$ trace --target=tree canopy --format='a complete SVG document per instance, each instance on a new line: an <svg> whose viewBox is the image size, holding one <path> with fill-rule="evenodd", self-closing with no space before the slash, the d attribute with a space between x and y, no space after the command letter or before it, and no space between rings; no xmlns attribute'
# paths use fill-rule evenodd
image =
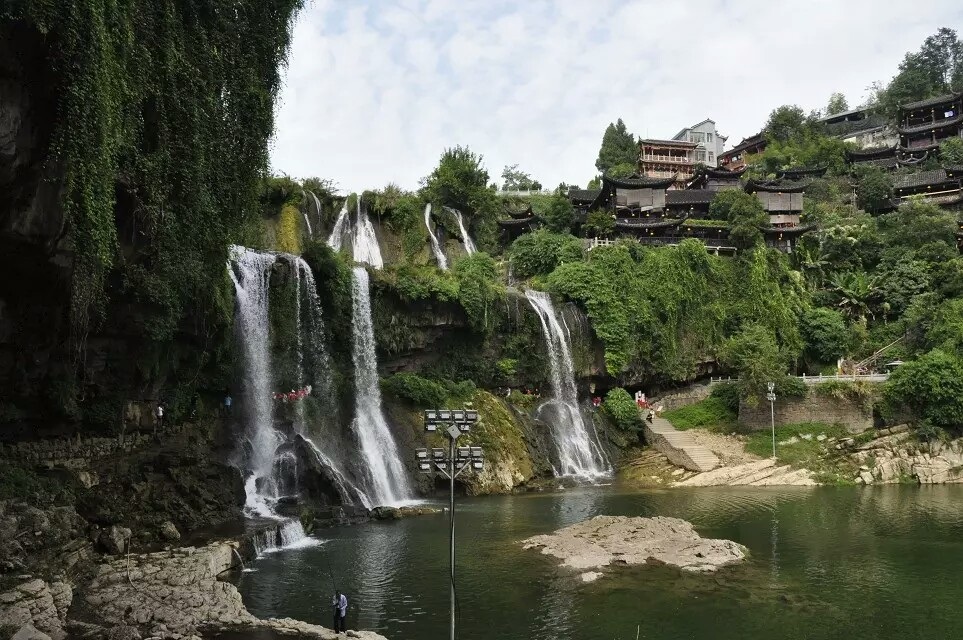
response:
<svg viewBox="0 0 963 640"><path fill-rule="evenodd" d="M849 107L848 102L844 94L840 92L835 92L830 97L827 105L825 109L825 115L828 116L834 115L848 111Z"/></svg>
<svg viewBox="0 0 963 640"><path fill-rule="evenodd" d="M897 73L886 86L876 86L875 100L886 115L894 117L900 104L945 94L963 87L963 45L960 41L955 30L944 27L925 39L918 51L906 53Z"/></svg>
<svg viewBox="0 0 963 640"><path fill-rule="evenodd" d="M628 130L620 117L615 124L610 123L604 133L598 156L595 165L600 172L607 174L611 168L621 164L627 164L634 167L638 164L639 150L636 139Z"/></svg>

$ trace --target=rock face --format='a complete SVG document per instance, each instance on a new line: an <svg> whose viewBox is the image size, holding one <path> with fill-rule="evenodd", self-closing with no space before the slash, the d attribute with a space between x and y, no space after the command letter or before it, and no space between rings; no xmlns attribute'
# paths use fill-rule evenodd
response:
<svg viewBox="0 0 963 640"><path fill-rule="evenodd" d="M906 425L901 425L878 432L879 437L858 446L849 456L861 466L856 480L865 484L891 484L914 480L922 484L963 483L963 438L946 443L937 441L922 443L914 441Z"/></svg>
<svg viewBox="0 0 963 640"><path fill-rule="evenodd" d="M37 637L31 628L44 634L53 640L61 640L67 637L65 629L66 617L72 598L72 587L63 581L50 584L40 579L31 579L7 591L0 593L0 625L19 629L25 639Z"/></svg>
<svg viewBox="0 0 963 640"><path fill-rule="evenodd" d="M105 622L115 628L124 627L159 637L196 634L203 629L212 630L227 628L248 632L261 628L327 640L339 637L332 630L291 619L258 619L247 611L235 586L219 580L218 576L234 566L238 559L234 543L218 542L199 548L184 548L171 551L132 555L128 572L126 556L101 565L95 578L86 588L83 597L87 605ZM381 636L368 632L355 632L357 637L372 640L384 640Z"/></svg>
<svg viewBox="0 0 963 640"><path fill-rule="evenodd" d="M727 486L814 486L818 484L813 478L811 472L805 469L794 469L788 465L780 465L770 458L731 466L722 467L708 472L697 474L676 483L675 486L686 487Z"/></svg>
<svg viewBox="0 0 963 640"><path fill-rule="evenodd" d="M579 570L597 569L616 564L634 565L648 563L664 564L695 572L710 572L745 559L747 552L746 548L732 541L702 538L694 529L691 523L677 518L661 517L650 518L619 516L598 516L549 534L536 536L523 541L524 549L540 549L543 554L551 555L562 560L562 565ZM584 572L580 578L585 582L591 581L602 575L597 572Z"/></svg>

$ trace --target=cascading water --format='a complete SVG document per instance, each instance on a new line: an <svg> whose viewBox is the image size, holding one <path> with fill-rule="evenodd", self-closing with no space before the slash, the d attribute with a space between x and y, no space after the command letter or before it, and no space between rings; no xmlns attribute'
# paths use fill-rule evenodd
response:
<svg viewBox="0 0 963 640"><path fill-rule="evenodd" d="M547 293L528 290L525 294L540 320L549 357L552 388L552 399L546 402L539 408L539 412L548 411L552 414L545 419L551 426L560 465L555 469L556 475L583 477L593 479L602 477L611 471L611 466L595 432L594 428L586 424L579 408L568 331L559 321L551 299Z"/></svg>
<svg viewBox="0 0 963 640"><path fill-rule="evenodd" d="M468 256L476 253L477 249L469 234L465 225L461 211L451 208L446 208L455 218L461 234L464 247Z"/></svg>
<svg viewBox="0 0 963 640"><path fill-rule="evenodd" d="M275 452L281 440L273 424L273 409L271 397L271 355L269 345L269 315L268 310L270 273L277 256L236 246L231 249L233 266L228 270L235 285L237 300L237 329L243 352L242 405L244 411L246 450L243 465L248 474L245 484L246 499L245 510L252 515L274 517L269 501L277 498L277 488L274 477Z"/></svg>
<svg viewBox="0 0 963 640"><path fill-rule="evenodd" d="M358 435L368 478L366 493L370 502L375 505L397 504L411 498L411 488L397 447L383 414L371 313L369 277L365 267L354 267L353 272L353 360L355 372L355 416L354 429Z"/></svg>
<svg viewBox="0 0 963 640"><path fill-rule="evenodd" d="M348 208L348 201L345 199L336 221L333 229L327 240L327 244L336 251L340 251L344 245L345 239L351 236L351 223Z"/></svg>
<svg viewBox="0 0 963 640"><path fill-rule="evenodd" d="M357 213L353 236L353 257L355 262L368 264L378 269L383 268L383 261L378 241L372 223L362 205L360 196L357 200Z"/></svg>
<svg viewBox="0 0 963 640"><path fill-rule="evenodd" d="M448 265L447 258L443 251L437 238L432 228L431 221L431 203L427 203L424 212L424 222L429 234L431 247L438 266L441 270L448 270Z"/></svg>

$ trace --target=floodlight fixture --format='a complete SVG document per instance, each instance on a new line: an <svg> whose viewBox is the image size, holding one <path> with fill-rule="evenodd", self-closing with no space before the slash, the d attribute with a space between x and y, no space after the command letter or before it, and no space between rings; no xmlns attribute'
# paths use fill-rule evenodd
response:
<svg viewBox="0 0 963 640"><path fill-rule="evenodd" d="M479 459L474 459L472 462L472 468L476 470L480 470L484 468L484 464L483 460Z"/></svg>
<svg viewBox="0 0 963 640"><path fill-rule="evenodd" d="M428 458L428 450L425 448L418 448L415 450L416 458L419 460L423 460Z"/></svg>
<svg viewBox="0 0 963 640"><path fill-rule="evenodd" d="M470 454L472 458L479 459L483 459L483 453L482 448L477 446L472 446L474 447L470 447Z"/></svg>
<svg viewBox="0 0 963 640"><path fill-rule="evenodd" d="M432 451L432 458L437 461L445 459L445 450L441 448L434 448L430 451Z"/></svg>
<svg viewBox="0 0 963 640"><path fill-rule="evenodd" d="M432 470L431 463L424 461L419 463L419 472L430 473Z"/></svg>

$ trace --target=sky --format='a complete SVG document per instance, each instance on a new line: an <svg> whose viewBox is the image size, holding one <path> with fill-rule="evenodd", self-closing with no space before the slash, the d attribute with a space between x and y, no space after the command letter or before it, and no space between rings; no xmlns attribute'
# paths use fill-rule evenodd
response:
<svg viewBox="0 0 963 640"><path fill-rule="evenodd" d="M315 176L333 180L343 192L380 188L390 183L412 190L435 167L444 148L463 144L482 156L493 181L499 181L504 166L515 164L550 188L562 182L584 185L597 173L594 164L605 127L621 116L630 131L641 137L670 138L684 127L711 117L730 147L760 130L771 110L783 104L797 104L807 111L823 108L834 91L843 91L852 107L866 99L871 82L890 80L905 52L918 49L923 40L944 25L963 33L963 4L957 0L917 0L913 3L872 0L774 2L770 0L658 0L393 0L309 0L295 24L289 62L277 110L271 153L273 171L299 178Z"/></svg>

